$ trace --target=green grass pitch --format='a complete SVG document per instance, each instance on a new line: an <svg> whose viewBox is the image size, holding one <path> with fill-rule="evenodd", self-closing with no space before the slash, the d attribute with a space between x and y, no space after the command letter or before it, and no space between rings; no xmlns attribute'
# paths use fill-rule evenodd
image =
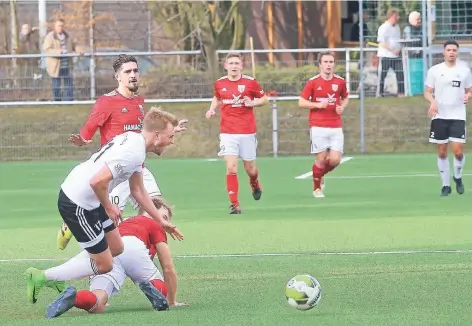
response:
<svg viewBox="0 0 472 326"><path fill-rule="evenodd" d="M326 199L313 199L311 180L294 178L309 171L312 163L311 157L263 158L258 160L264 193L261 200L257 202L252 199L247 177L240 172L240 201L245 214L238 216L228 215L228 205L225 187L225 168L222 161L149 159L147 164L158 180L166 199L175 206L175 221L185 236L183 243L169 240L179 277L178 299L190 306L165 312L154 312L143 294L128 280L119 295L112 298L105 314L94 315L75 309L54 320L48 321L44 318L47 305L58 296L50 289L43 289L36 305L26 302L26 284L22 273L29 266L45 268L61 263L61 259L75 255L79 249L74 240L64 252L56 250L55 239L61 220L56 207L59 185L76 162L0 163L0 204L2 212L0 222L0 325L145 325L149 324L172 325L471 325L470 301L472 285L472 261L471 174L464 174L466 193L460 197L455 191L447 198L440 197L440 179L437 171L435 155L409 155L357 156L342 165L327 177ZM289 307L284 296L286 283L293 275L306 273L315 276L322 286L323 296L319 306L309 311L301 312ZM87 287L87 280L73 282L80 288ZM133 211L127 208L126 212L129 216Z"/></svg>

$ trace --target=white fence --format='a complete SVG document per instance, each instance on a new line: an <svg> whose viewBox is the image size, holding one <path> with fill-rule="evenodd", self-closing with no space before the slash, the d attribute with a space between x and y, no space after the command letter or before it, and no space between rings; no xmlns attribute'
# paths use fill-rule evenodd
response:
<svg viewBox="0 0 472 326"><path fill-rule="evenodd" d="M89 73L81 77L87 81L74 88L84 87L85 98L72 101L52 101L47 98L25 100L27 96L50 95L51 91L43 85L50 85L51 81L48 77L32 78L28 61L25 69L20 69L22 59L41 59L42 55L26 56L0 56L0 132L3 136L0 140L1 160L76 158L88 154L89 149L72 147L67 142L67 135L79 129L86 117L84 107L79 118L74 113L79 104L92 104L96 95L113 89L116 85L109 59L102 62L103 58L113 59L118 53L90 53L76 58L85 60L90 64L85 66ZM428 126L427 109L420 108L427 105L423 99L412 96L402 99L396 99L396 80L394 71L389 72L385 84L385 92L394 98L375 98L378 91L378 63L375 57L376 48L367 48L361 53L359 48L331 49L338 54L337 63L338 73L346 79L353 100L344 116L347 152L396 152L421 151L424 147ZM299 109L297 103L298 96L306 80L316 74L315 59L318 53L328 51L328 49L296 49L292 50L273 50L275 54L292 52L295 59L299 51L305 54L303 62L278 60L273 68L268 68L260 57L256 62L256 77L270 95L270 110L258 110L260 155L268 156L307 154L308 142L306 111ZM201 54L197 52L138 52L132 54L141 60L142 80L146 82L143 88L147 103L167 104L174 110L179 110L177 103L195 103L198 113L207 106L196 104L211 102L213 80L201 67ZM424 69L413 70L409 54L416 53L416 68L424 65L417 51L427 51L432 65L442 61L442 47L432 48L404 48L403 57L404 81L407 95L422 95ZM215 120L209 125L201 113L192 114L194 123L182 143L208 142L209 138L216 142L218 132ZM178 152L183 156L210 156L214 151L196 152L191 145ZM55 105L64 105L63 109L56 106L54 110L63 114L56 119L42 114L42 108L46 106L45 113ZM460 60L471 62L472 48L460 47ZM38 62L34 60L35 74L45 74ZM156 64L156 70L144 66L148 61ZM267 50L254 50L257 55L272 52ZM177 111L184 117L192 112L188 111ZM13 100L5 100L12 94L18 97ZM5 73L5 68L10 66L14 71ZM218 55L224 56L226 51L219 51ZM250 61L246 65L250 73ZM105 88L101 88L102 80ZM287 79L287 75L294 75ZM360 61L361 54L364 60Z"/></svg>

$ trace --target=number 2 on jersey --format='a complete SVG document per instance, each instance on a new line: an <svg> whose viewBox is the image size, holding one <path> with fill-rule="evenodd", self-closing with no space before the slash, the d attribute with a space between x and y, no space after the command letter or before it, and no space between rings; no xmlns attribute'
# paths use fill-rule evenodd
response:
<svg viewBox="0 0 472 326"><path fill-rule="evenodd" d="M114 145L114 142L110 142L108 143L104 146L102 147L98 153L98 155L95 159L94 162L95 162L109 149Z"/></svg>

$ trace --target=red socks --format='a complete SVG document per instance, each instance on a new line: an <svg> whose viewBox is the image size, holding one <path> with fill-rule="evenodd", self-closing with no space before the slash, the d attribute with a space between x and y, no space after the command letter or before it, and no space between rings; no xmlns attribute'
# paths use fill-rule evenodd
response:
<svg viewBox="0 0 472 326"><path fill-rule="evenodd" d="M239 187L237 174L233 173L228 173L226 176L227 194L228 192L229 199L232 205L237 205L239 204L238 197L238 191Z"/></svg>
<svg viewBox="0 0 472 326"><path fill-rule="evenodd" d="M95 294L94 295L91 291L85 290L79 290L76 295L75 303L75 307L85 310L89 312L93 311L95 309L98 304L97 298Z"/></svg>
<svg viewBox="0 0 472 326"><path fill-rule="evenodd" d="M325 160L324 166L323 168L319 167L315 162L312 167L313 174L314 190L319 189L321 189L321 181L322 177L336 168L336 166L334 166L330 165L329 160L330 159Z"/></svg>
<svg viewBox="0 0 472 326"><path fill-rule="evenodd" d="M95 294L88 290L79 290L76 295L75 303L75 307L84 310L88 312L92 312L98 307L98 302L97 298ZM162 280L156 279L151 281L154 287L158 290L166 297L168 292L166 284Z"/></svg>
<svg viewBox="0 0 472 326"><path fill-rule="evenodd" d="M151 280L151 282L155 288L159 291L165 296L167 297L167 294L168 292L166 284L161 280L157 279L153 279L155 280Z"/></svg>
<svg viewBox="0 0 472 326"><path fill-rule="evenodd" d="M313 175L314 190L319 189L321 189L321 179L323 176L324 169L319 167L315 162L312 167Z"/></svg>

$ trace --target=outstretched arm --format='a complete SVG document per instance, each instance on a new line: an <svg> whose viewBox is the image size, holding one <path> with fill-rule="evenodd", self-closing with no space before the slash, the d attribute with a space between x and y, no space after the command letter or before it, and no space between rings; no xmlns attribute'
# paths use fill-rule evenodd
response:
<svg viewBox="0 0 472 326"><path fill-rule="evenodd" d="M176 226L168 222L162 215L153 203L151 198L148 193L144 187L142 173L140 172L135 172L129 179L130 191L133 197L142 209L146 212L168 232L175 239L183 240L183 236L180 232L176 227Z"/></svg>
<svg viewBox="0 0 472 326"><path fill-rule="evenodd" d="M110 113L106 106L103 99L99 98L94 105L90 114L85 124L81 129L79 134L72 134L69 138L70 142L77 146L82 146L90 144L94 135L99 127L103 125L110 117Z"/></svg>
<svg viewBox="0 0 472 326"><path fill-rule="evenodd" d="M166 242L160 242L155 244L157 255L163 272L164 280L168 290L167 297L170 306L175 306L177 303L176 299L177 289L177 275L171 254L169 247Z"/></svg>

